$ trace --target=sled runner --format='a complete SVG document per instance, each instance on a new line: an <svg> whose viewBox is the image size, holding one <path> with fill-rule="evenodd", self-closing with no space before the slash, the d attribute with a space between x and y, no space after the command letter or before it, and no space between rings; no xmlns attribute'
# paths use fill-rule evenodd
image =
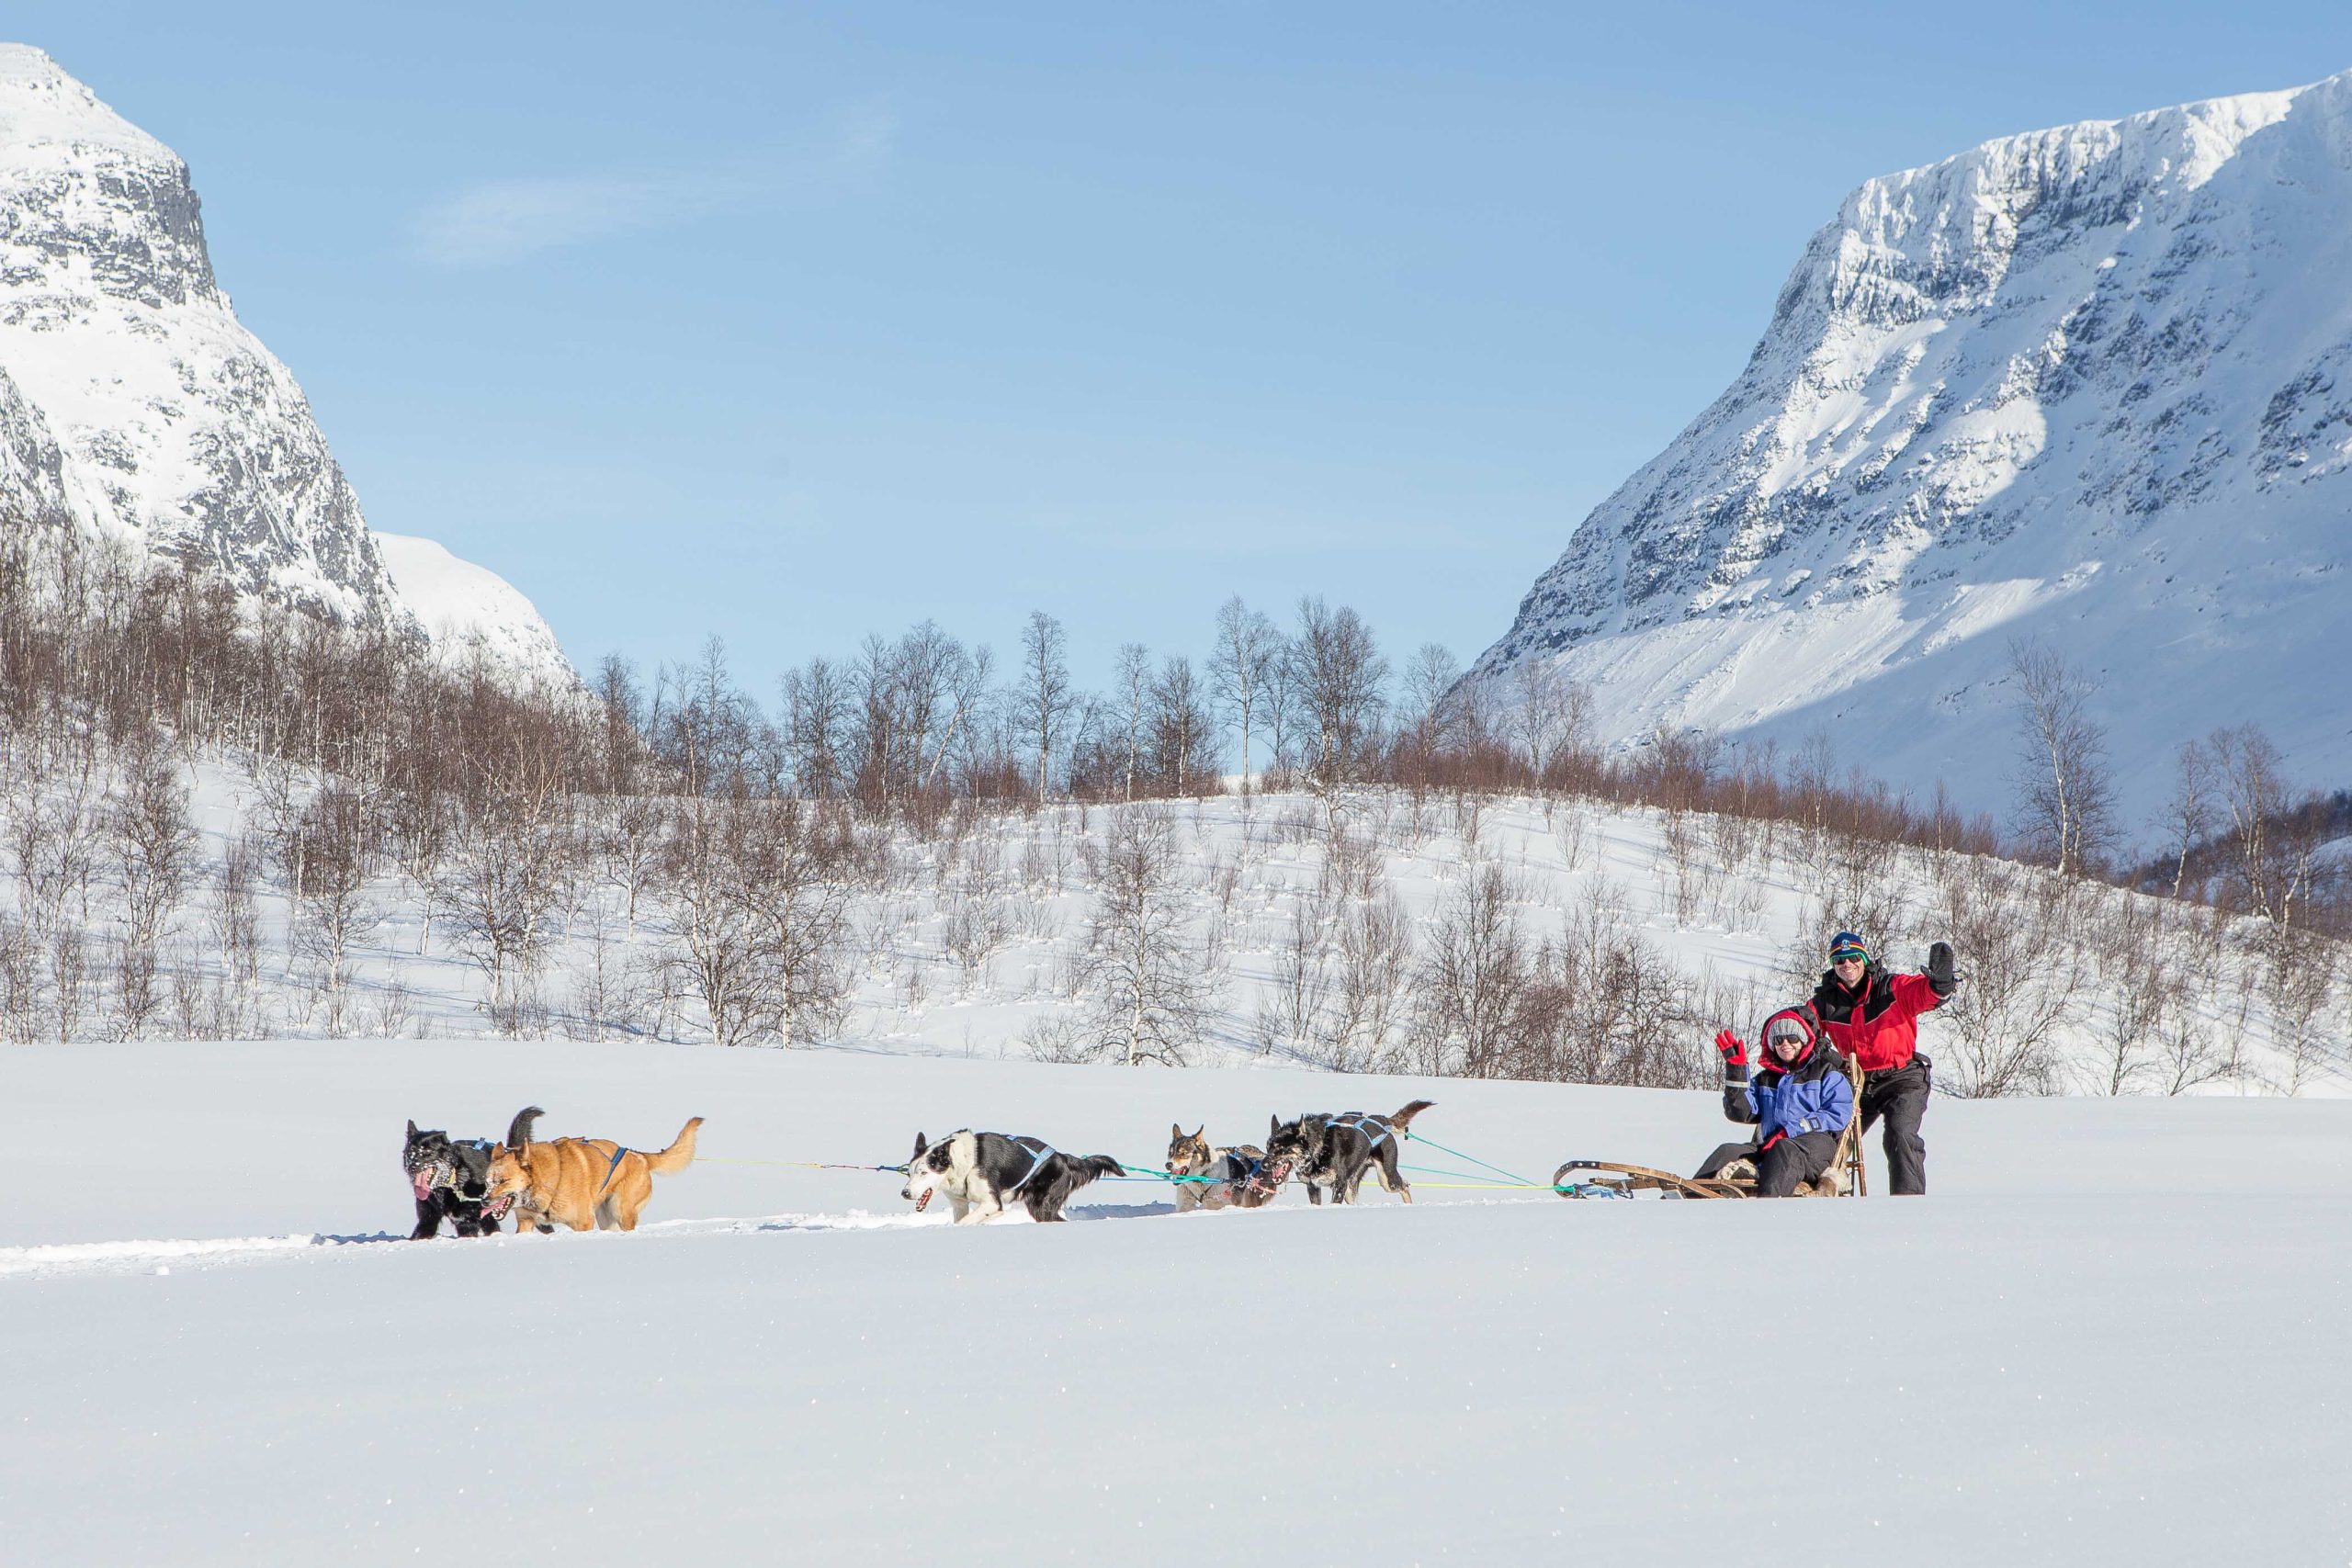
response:
<svg viewBox="0 0 2352 1568"><path fill-rule="evenodd" d="M1622 1188L1630 1191L1655 1190L1687 1199L1744 1198L1749 1194L1742 1184L1729 1180L1691 1179L1657 1168L1602 1160L1570 1159L1555 1170L1552 1184L1565 1198L1585 1197L1584 1187ZM1570 1180L1577 1172L1595 1173L1589 1183Z"/></svg>

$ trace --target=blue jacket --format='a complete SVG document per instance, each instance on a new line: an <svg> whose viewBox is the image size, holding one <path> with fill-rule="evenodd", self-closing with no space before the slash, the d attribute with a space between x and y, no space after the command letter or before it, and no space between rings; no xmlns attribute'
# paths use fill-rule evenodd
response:
<svg viewBox="0 0 2352 1568"><path fill-rule="evenodd" d="M1772 1061L1762 1064L1753 1082L1748 1082L1745 1066L1727 1067L1724 1094L1724 1113L1731 1121L1758 1124L1758 1143L1769 1144L1775 1136L1815 1133L1841 1134L1854 1114L1854 1096L1842 1056L1824 1039L1812 1043L1805 1055L1785 1070Z"/></svg>

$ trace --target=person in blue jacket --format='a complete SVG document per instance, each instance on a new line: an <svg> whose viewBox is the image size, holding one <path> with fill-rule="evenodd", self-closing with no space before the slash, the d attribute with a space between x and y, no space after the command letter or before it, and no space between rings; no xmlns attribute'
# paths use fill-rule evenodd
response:
<svg viewBox="0 0 2352 1568"><path fill-rule="evenodd" d="M1746 1044L1736 1033L1725 1029L1715 1039L1724 1062L1724 1109L1728 1120L1758 1124L1757 1144L1743 1152L1756 1163L1758 1197L1792 1196L1799 1184L1818 1179L1833 1164L1839 1138L1854 1114L1854 1095L1842 1057L1804 1006L1774 1013L1766 1022L1755 1076L1751 1081ZM1719 1165L1725 1149L1710 1165Z"/></svg>

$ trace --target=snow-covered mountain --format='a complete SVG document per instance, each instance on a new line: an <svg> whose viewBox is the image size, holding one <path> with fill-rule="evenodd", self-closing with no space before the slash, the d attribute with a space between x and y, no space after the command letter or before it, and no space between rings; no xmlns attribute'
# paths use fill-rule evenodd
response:
<svg viewBox="0 0 2352 1568"><path fill-rule="evenodd" d="M36 48L0 43L0 514L13 526L66 527L133 540L153 554L210 563L247 592L354 625L403 629L456 658L479 636L498 661L520 678L574 679L551 631L521 594L481 568L408 573L388 559L290 373L238 321L213 273L187 165L167 147L130 124Z"/></svg>
<svg viewBox="0 0 2352 1568"><path fill-rule="evenodd" d="M2261 723L2307 783L2342 783L2352 771L2352 72L2296 90L2249 95L2001 139L1930 166L1867 181L1815 237L1781 290L1770 324L1736 383L1585 520L1476 670L1488 678L1544 659L1596 686L1605 724L1621 739L1662 722L1792 741L1826 729L1847 762L1921 789L1944 776L1972 806L1999 807L2015 745L2010 639L2038 637L2103 682L2092 710L2108 727L2125 807L2134 818L2164 796L2175 748L2223 724Z"/></svg>

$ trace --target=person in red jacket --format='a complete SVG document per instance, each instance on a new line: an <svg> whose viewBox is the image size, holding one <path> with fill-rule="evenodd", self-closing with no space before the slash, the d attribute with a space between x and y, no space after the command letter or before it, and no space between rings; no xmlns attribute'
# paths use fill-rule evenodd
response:
<svg viewBox="0 0 2352 1568"><path fill-rule="evenodd" d="M1917 1017L1938 1007L1955 987L1952 949L1944 942L1933 942L1924 973L1889 975L1874 961L1859 934L1841 931L1832 940L1829 969L1823 974L1811 1003L1826 1032L1841 1054L1859 1061L1865 1074L1857 1108L1865 1132L1883 1117L1886 1124L1883 1141L1894 1195L1915 1195L1926 1192L1925 1145L1920 1128L1931 1089L1931 1060L1917 1051Z"/></svg>

